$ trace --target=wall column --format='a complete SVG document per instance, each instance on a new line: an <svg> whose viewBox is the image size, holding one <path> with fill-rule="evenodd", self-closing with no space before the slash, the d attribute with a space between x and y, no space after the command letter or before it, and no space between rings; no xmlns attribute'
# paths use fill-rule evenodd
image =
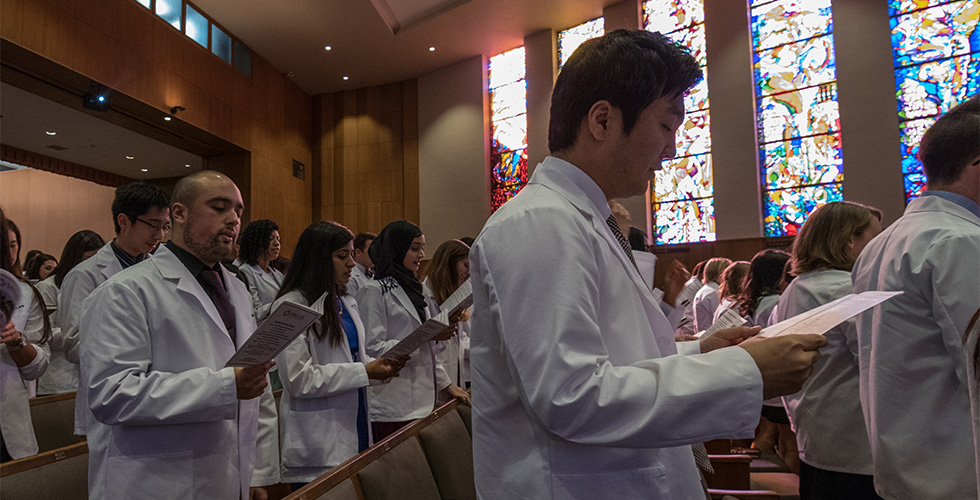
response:
<svg viewBox="0 0 980 500"><path fill-rule="evenodd" d="M746 2L734 2L730 0L704 0L706 30L707 72L709 95L710 123L714 186L714 212L718 240L758 237L762 235L761 185L756 134L756 115L750 23Z"/></svg>
<svg viewBox="0 0 980 500"><path fill-rule="evenodd" d="M884 222L889 223L901 216L905 208L904 193L904 182L901 170L900 142L891 41L891 31L886 3L861 0L834 0L832 5L838 86L838 98L842 135L842 155L844 170L843 193L845 199L877 207L883 212ZM861 50L841 50L858 46Z"/></svg>
<svg viewBox="0 0 980 500"><path fill-rule="evenodd" d="M550 115L550 99L557 72L557 36L554 30L546 29L533 34L524 39L526 63L527 103L528 174L531 175L538 164L550 153L547 140Z"/></svg>

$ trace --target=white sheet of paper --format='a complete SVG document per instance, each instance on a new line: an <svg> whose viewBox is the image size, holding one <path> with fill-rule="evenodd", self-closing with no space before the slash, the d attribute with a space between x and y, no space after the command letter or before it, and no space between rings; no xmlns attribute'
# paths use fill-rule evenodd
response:
<svg viewBox="0 0 980 500"><path fill-rule="evenodd" d="M386 352L381 356L392 357L409 355L448 327L450 323L449 318L454 316L472 304L472 284L468 278L449 298L440 305L441 312L428 320Z"/></svg>
<svg viewBox="0 0 980 500"><path fill-rule="evenodd" d="M295 339L322 315L312 308L287 301L280 304L275 310L271 312L240 349L229 359L225 366L251 366L264 363L273 359L290 343Z"/></svg>
<svg viewBox="0 0 980 500"><path fill-rule="evenodd" d="M706 338L725 328L730 328L744 325L747 322L745 318L741 317L734 308L727 308L722 314L707 330L695 334L695 337L702 338Z"/></svg>
<svg viewBox="0 0 980 500"><path fill-rule="evenodd" d="M634 251L633 255L636 262L639 273L644 281L651 290L654 288L654 284L655 266L657 259L656 255L648 252Z"/></svg>
<svg viewBox="0 0 980 500"><path fill-rule="evenodd" d="M796 334L823 334L852 317L893 297L904 293L900 291L870 291L859 294L851 294L778 323L762 330L756 337L763 338Z"/></svg>

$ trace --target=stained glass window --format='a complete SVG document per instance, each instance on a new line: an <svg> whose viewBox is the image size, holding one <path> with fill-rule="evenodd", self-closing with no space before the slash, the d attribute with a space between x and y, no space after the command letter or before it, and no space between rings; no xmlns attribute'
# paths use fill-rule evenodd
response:
<svg viewBox="0 0 980 500"><path fill-rule="evenodd" d="M891 20L893 55L900 127L902 167L907 202L919 196L925 186L925 177L917 157L919 143L925 131L941 114L980 90L980 32L977 28L980 20L980 3L975 0L890 0L889 5Z"/></svg>
<svg viewBox="0 0 980 500"><path fill-rule="evenodd" d="M655 244L670 244L716 240L713 206L713 184L710 130L710 119L706 70L707 59L705 47L703 0L650 0L644 2L644 26L647 30L660 32L689 50L705 72L705 78L685 95L686 120L678 131L676 156L657 173L652 192L652 207Z"/></svg>
<svg viewBox="0 0 980 500"><path fill-rule="evenodd" d="M757 106L757 120L765 231L766 236L796 235L811 209L828 202L841 200L843 177L831 0L750 0Z"/></svg>
<svg viewBox="0 0 980 500"><path fill-rule="evenodd" d="M520 191L528 181L527 164L527 113L525 67L525 47L520 47L489 58L489 84L491 115L491 211L494 211Z"/></svg>
<svg viewBox="0 0 980 500"><path fill-rule="evenodd" d="M574 27L559 32L558 39L559 70L579 45L590 39L604 35L604 18L600 17Z"/></svg>

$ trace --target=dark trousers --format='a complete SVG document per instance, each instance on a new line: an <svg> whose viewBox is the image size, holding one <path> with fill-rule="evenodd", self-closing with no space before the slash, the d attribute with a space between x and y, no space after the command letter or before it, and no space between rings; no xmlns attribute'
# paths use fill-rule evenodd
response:
<svg viewBox="0 0 980 500"><path fill-rule="evenodd" d="M800 478L800 500L883 500L875 492L873 480L873 476L829 471L811 466L801 461Z"/></svg>
<svg viewBox="0 0 980 500"><path fill-rule="evenodd" d="M373 438L375 443L379 442L390 435L395 433L403 427L411 423L413 421L404 421L400 422L371 422Z"/></svg>

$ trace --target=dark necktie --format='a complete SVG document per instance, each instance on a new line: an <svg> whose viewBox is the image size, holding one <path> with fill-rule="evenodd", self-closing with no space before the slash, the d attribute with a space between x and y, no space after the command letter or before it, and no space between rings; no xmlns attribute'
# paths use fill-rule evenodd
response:
<svg viewBox="0 0 980 500"><path fill-rule="evenodd" d="M231 303L226 290L220 279L218 272L210 269L205 269L200 272L200 278L206 285L205 290L215 306L233 342L237 345L235 314L234 306Z"/></svg>
<svg viewBox="0 0 980 500"><path fill-rule="evenodd" d="M621 230L618 223L613 215L610 215L606 220L606 222L609 227L632 264L638 270L631 248L627 240Z"/></svg>

